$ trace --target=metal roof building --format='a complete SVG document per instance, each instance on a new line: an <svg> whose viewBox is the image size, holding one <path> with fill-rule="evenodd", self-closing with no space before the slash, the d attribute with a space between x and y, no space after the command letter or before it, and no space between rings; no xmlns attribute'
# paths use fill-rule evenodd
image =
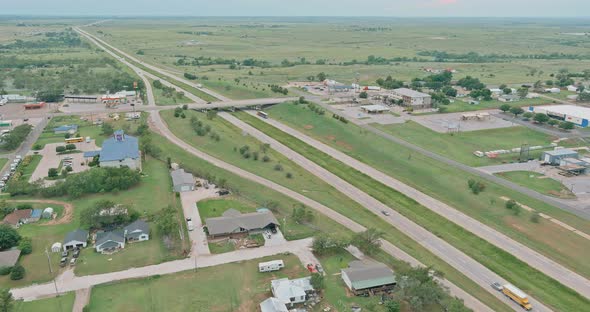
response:
<svg viewBox="0 0 590 312"><path fill-rule="evenodd" d="M193 191L195 186L195 180L192 174L185 172L184 169L178 169L171 172L171 175L173 183L173 190L176 192L180 192Z"/></svg>
<svg viewBox="0 0 590 312"><path fill-rule="evenodd" d="M574 105L550 105L548 106L530 106L529 109L530 112L539 113L544 113L551 117L562 120L571 122L579 126L584 127L588 127L590 118L590 108Z"/></svg>
<svg viewBox="0 0 590 312"><path fill-rule="evenodd" d="M112 137L104 141L100 153L99 161L101 167L121 167L126 166L132 169L141 169L141 163L138 139L132 136L127 135L121 130L117 130Z"/></svg>
<svg viewBox="0 0 590 312"><path fill-rule="evenodd" d="M271 212L256 212L243 214L233 208L225 211L221 217L211 218L206 219L205 221L209 236L222 236L227 235L262 231L266 229L278 226L278 222Z"/></svg>
<svg viewBox="0 0 590 312"><path fill-rule="evenodd" d="M349 264L349 268L341 270L341 277L350 290L356 293L362 291L378 288L387 287L392 287L397 283L392 270L384 264L376 262L374 263L367 263L359 261L354 261Z"/></svg>

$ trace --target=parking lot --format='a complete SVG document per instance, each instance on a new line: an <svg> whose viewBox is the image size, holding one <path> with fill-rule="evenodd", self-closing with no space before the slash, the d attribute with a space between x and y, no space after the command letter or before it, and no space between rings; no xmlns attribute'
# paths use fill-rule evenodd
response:
<svg viewBox="0 0 590 312"><path fill-rule="evenodd" d="M338 104L332 106L340 111L341 111L345 118L350 119L356 119L356 123L361 124L377 123L385 125L390 124L404 123L409 117L405 114L400 117L396 116L392 113L395 109L400 107L393 107L390 112L386 112L378 114L370 114L365 112L360 108L361 104Z"/></svg>
<svg viewBox="0 0 590 312"><path fill-rule="evenodd" d="M467 113L458 113L438 114L418 116L413 116L412 120L434 131L442 133L446 133L450 131L450 129L458 129L458 131L473 131L491 129L503 128L517 126L513 123L496 117L491 115L492 112L498 112L496 111L479 111L476 113L490 113L489 117L483 118L480 120L462 120L462 115Z"/></svg>
<svg viewBox="0 0 590 312"><path fill-rule="evenodd" d="M28 181L31 182L47 177L49 168L59 168L62 161L71 161L72 173L81 172L90 168L85 164L85 160L82 152L98 150L94 140L89 143L84 142L80 143L75 143L77 150L81 151L80 153L62 154L58 155L55 150L57 146L64 146L66 143L56 143L46 144L44 148L36 153L43 157ZM28 153L33 155L33 152Z"/></svg>

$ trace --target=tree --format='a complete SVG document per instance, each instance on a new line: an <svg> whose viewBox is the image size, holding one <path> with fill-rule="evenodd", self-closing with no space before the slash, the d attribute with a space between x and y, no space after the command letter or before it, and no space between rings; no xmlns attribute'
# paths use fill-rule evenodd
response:
<svg viewBox="0 0 590 312"><path fill-rule="evenodd" d="M314 216L312 211L307 209L305 206L301 205L298 207L293 208L292 216L293 220L297 223L307 222L311 222L313 220Z"/></svg>
<svg viewBox="0 0 590 312"><path fill-rule="evenodd" d="M22 238L19 244L19 247L17 247L21 250L21 254L24 255L30 254L32 251L32 239L28 237L24 237L26 238Z"/></svg>
<svg viewBox="0 0 590 312"><path fill-rule="evenodd" d="M314 289L315 290L319 290L324 289L325 285L324 277L322 274L318 273L313 273L311 276L310 283Z"/></svg>
<svg viewBox="0 0 590 312"><path fill-rule="evenodd" d="M12 247L17 245L19 242L21 238L20 234L15 229L10 226L5 224L1 224L0 227L0 250L4 250Z"/></svg>
<svg viewBox="0 0 590 312"><path fill-rule="evenodd" d="M447 96L452 97L456 97L457 95L457 90L454 88L450 86L444 86L441 91Z"/></svg>
<svg viewBox="0 0 590 312"><path fill-rule="evenodd" d="M109 200L100 200L80 212L80 224L87 229L97 229L110 228L132 222L138 219L139 214L126 206L117 204Z"/></svg>
<svg viewBox="0 0 590 312"><path fill-rule="evenodd" d="M65 147L65 149L69 151L74 150L76 149L76 145L74 144L67 144Z"/></svg>
<svg viewBox="0 0 590 312"><path fill-rule="evenodd" d="M565 122L561 122L558 127L564 130L570 130L574 129L575 125L572 122L566 121Z"/></svg>
<svg viewBox="0 0 590 312"><path fill-rule="evenodd" d="M7 150L13 150L19 147L24 141L32 130L32 126L28 124L23 124L14 128L9 134L4 136L3 139L2 147Z"/></svg>
<svg viewBox="0 0 590 312"><path fill-rule="evenodd" d="M519 97L524 98L528 95L529 89L525 87L522 87L517 90L517 94Z"/></svg>
<svg viewBox="0 0 590 312"><path fill-rule="evenodd" d="M18 264L13 267L10 275L10 279L13 280L21 280L25 275L25 271L24 267Z"/></svg>
<svg viewBox="0 0 590 312"><path fill-rule="evenodd" d="M48 177L51 178L57 177L59 174L59 172L57 168L50 168L48 171Z"/></svg>
<svg viewBox="0 0 590 312"><path fill-rule="evenodd" d="M350 244L350 242L344 239L340 239L326 233L321 233L313 237L311 249L317 255L325 255L337 252L339 249L344 248Z"/></svg>
<svg viewBox="0 0 590 312"><path fill-rule="evenodd" d="M395 301L389 301L385 304L386 310L388 312L399 312L401 308L399 303Z"/></svg>
<svg viewBox="0 0 590 312"><path fill-rule="evenodd" d="M540 219L540 217L538 213L533 213L530 218L530 221L534 223L539 223Z"/></svg>
<svg viewBox="0 0 590 312"><path fill-rule="evenodd" d="M358 248L365 253L369 255L376 253L381 245L381 239L384 233L381 231L374 228L370 228L363 232L357 233L353 236L352 243L354 245Z"/></svg>
<svg viewBox="0 0 590 312"><path fill-rule="evenodd" d="M504 94L510 94L512 93L512 89L507 87L502 90Z"/></svg>
<svg viewBox="0 0 590 312"><path fill-rule="evenodd" d="M521 114L525 112L524 111L522 108L518 107L513 107L510 109L510 113L514 114L515 118L516 117Z"/></svg>
<svg viewBox="0 0 590 312"><path fill-rule="evenodd" d="M546 122L550 119L548 115L542 113L538 113L536 114L535 114L533 119L538 123L542 124Z"/></svg>
<svg viewBox="0 0 590 312"><path fill-rule="evenodd" d="M554 126L559 124L559 121L555 119L550 119L548 122L549 125Z"/></svg>
<svg viewBox="0 0 590 312"><path fill-rule="evenodd" d="M507 112L511 109L511 106L508 104L504 104L499 107L499 108L502 112L506 113Z"/></svg>
<svg viewBox="0 0 590 312"><path fill-rule="evenodd" d="M508 209L512 210L514 207L518 205L516 201L511 199L509 200L505 203L505 207Z"/></svg>
<svg viewBox="0 0 590 312"><path fill-rule="evenodd" d="M529 119L533 117L535 115L531 112L526 112L522 114L523 118L525 118Z"/></svg>
<svg viewBox="0 0 590 312"><path fill-rule="evenodd" d="M581 92L578 94L577 101L585 102L586 101L590 101L590 93L583 91L585 92Z"/></svg>
<svg viewBox="0 0 590 312"><path fill-rule="evenodd" d="M14 308L14 299L11 293L9 288L2 288L0 291L0 312L12 312Z"/></svg>
<svg viewBox="0 0 590 312"><path fill-rule="evenodd" d="M103 123L101 127L102 133L102 134L106 136L110 136L113 135L114 131L114 129L111 124L107 123Z"/></svg>
<svg viewBox="0 0 590 312"><path fill-rule="evenodd" d="M366 91L362 91L359 95L359 98L366 99L368 98L368 93Z"/></svg>
<svg viewBox="0 0 590 312"><path fill-rule="evenodd" d="M316 77L317 77L318 81L322 81L326 80L327 76L324 72L319 72L321 73L318 73Z"/></svg>
<svg viewBox="0 0 590 312"><path fill-rule="evenodd" d="M55 151L58 153L62 153L66 151L66 147L64 146L56 146Z"/></svg>

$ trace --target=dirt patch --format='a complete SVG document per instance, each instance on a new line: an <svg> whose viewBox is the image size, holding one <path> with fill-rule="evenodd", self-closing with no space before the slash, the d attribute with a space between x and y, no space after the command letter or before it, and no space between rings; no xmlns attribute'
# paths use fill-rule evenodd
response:
<svg viewBox="0 0 590 312"><path fill-rule="evenodd" d="M72 204L60 201L50 200L9 200L6 202L25 203L36 203L51 204L62 205L64 208L62 215L59 219L53 219L47 222L39 224L45 226L49 225L53 225L66 224L71 222L73 218L73 208L74 208Z"/></svg>
<svg viewBox="0 0 590 312"><path fill-rule="evenodd" d="M342 147L348 150L353 150L353 147L349 144L343 141L336 141L336 143L337 145Z"/></svg>
<svg viewBox="0 0 590 312"><path fill-rule="evenodd" d="M331 141L332 141L336 140L336 136L332 135L328 135L330 136L326 136L327 139Z"/></svg>
<svg viewBox="0 0 590 312"><path fill-rule="evenodd" d="M313 129L315 127L312 125L304 125L304 129L309 130Z"/></svg>

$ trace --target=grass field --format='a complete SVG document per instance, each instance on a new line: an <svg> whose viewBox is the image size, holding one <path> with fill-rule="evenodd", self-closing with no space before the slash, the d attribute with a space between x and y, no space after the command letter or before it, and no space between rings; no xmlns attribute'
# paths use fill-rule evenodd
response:
<svg viewBox="0 0 590 312"><path fill-rule="evenodd" d="M256 118L245 114L238 115L251 124L316 162L356 186L433 232L438 236L446 240L492 270L513 282L547 304L561 308L586 302L584 298L530 267L509 254L473 235L451 222L443 221L441 217L411 200L390 189L355 170L314 149L298 140L260 121ZM304 126L308 129L315 129L322 126L325 128L331 125L330 119L313 114L318 117L311 128L309 123L299 121L299 128ZM579 271L585 269L583 263L575 263ZM377 144L382 150L388 143ZM350 130L335 133L350 134ZM274 111L280 106L271 109L271 116ZM547 291L548 287L553 288L552 292ZM543 227L551 229L546 223ZM559 296L560 300L555 300L555 296ZM428 178L433 179L432 172ZM570 233L559 233L566 236ZM334 141L334 137L327 140ZM547 250L549 246L542 246ZM579 243L587 243L580 240Z"/></svg>
<svg viewBox="0 0 590 312"><path fill-rule="evenodd" d="M427 265L431 266L444 274L446 278L476 297L496 311L510 311L508 307L472 281L421 246L378 217L364 209L348 209L348 205L331 207L362 224L380 229L385 232L385 238L400 248ZM266 202L273 201L279 203L277 217L281 220L281 216L290 215L292 207L298 204L292 199L229 173L191 155L157 134L153 134L154 143L161 148L163 152L161 158L171 157L172 161L180 164L185 169L203 176L212 176L216 179L226 179L230 187L248 200L263 206ZM349 231L333 221L320 214L316 214L309 230L314 228L321 229L337 236L350 236ZM286 236L291 239L309 236L308 232L296 233L292 232L297 224L291 222L287 218L288 230ZM390 263L395 269L406 267L408 265L398 260Z"/></svg>
<svg viewBox="0 0 590 312"><path fill-rule="evenodd" d="M6 158L0 158L0 169L4 167L8 161L8 159Z"/></svg>
<svg viewBox="0 0 590 312"><path fill-rule="evenodd" d="M58 297L43 299L27 302L20 301L16 301L14 308L14 312L37 312L41 311L46 312L59 312L68 311L72 310L73 304L74 304L75 294L74 292L69 292Z"/></svg>
<svg viewBox="0 0 590 312"><path fill-rule="evenodd" d="M564 198L575 198L575 195L560 182L539 173L527 171L514 171L510 172L504 172L496 174L501 177L525 187L529 188L543 194L555 197Z"/></svg>
<svg viewBox="0 0 590 312"><path fill-rule="evenodd" d="M165 96L163 90L161 89L155 88L153 82L155 81L151 79L148 79L152 85L152 88L155 100L157 105L165 106L170 105L174 105L192 103L190 99L183 95L179 97L175 96Z"/></svg>
<svg viewBox="0 0 590 312"><path fill-rule="evenodd" d="M550 144L555 138L543 133L535 131L525 127L518 126L514 127L494 129L474 131L466 131L452 134L436 132L413 121L411 121L401 124L393 124L389 125L373 124L371 125L377 128L411 143L419 146L459 162L472 166L482 166L518 160L519 154L517 153L496 159L492 159L485 157L480 158L473 155L473 151L489 151L501 149L512 149L526 143L532 146L539 145L545 146Z"/></svg>
<svg viewBox="0 0 590 312"><path fill-rule="evenodd" d="M52 143L65 143L65 134L54 134L53 128L65 125L70 125L75 124L79 126L78 131L81 137L90 137L96 140L97 147L101 145L105 138L102 134L101 126L93 125L91 120L82 120L79 116L71 115L66 116L59 116L53 117L44 130L35 144L43 147L47 144Z"/></svg>
<svg viewBox="0 0 590 312"><path fill-rule="evenodd" d="M269 285L272 279L287 277L294 278L306 276L308 272L295 256L282 256L278 256L237 263L225 264L220 266L198 269L196 273L192 270L175 274L135 280L97 286L92 289L90 304L91 311L171 311L256 311L259 303L270 296ZM268 273L259 273L257 265L259 262L272 259L283 259L285 266L284 270Z"/></svg>

